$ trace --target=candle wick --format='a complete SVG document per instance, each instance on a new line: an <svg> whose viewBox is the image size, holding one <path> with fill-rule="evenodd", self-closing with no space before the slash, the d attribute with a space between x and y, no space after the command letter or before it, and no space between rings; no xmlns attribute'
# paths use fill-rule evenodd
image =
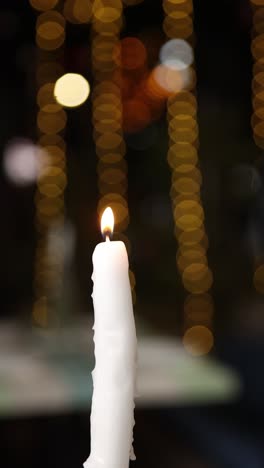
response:
<svg viewBox="0 0 264 468"><path fill-rule="evenodd" d="M110 242L110 238L109 235L106 235L105 240L106 242Z"/></svg>

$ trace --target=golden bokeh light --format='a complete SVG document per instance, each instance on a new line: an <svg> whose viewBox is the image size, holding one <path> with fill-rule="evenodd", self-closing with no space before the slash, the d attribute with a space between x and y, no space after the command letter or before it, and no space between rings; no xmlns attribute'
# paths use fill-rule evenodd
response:
<svg viewBox="0 0 264 468"><path fill-rule="evenodd" d="M210 324L214 313L214 307L212 299L210 295L205 293L201 295L189 295L186 299L184 305L184 310L186 318L188 322Z"/></svg>
<svg viewBox="0 0 264 468"><path fill-rule="evenodd" d="M112 206L113 203L121 205L126 209L128 209L128 207L126 199L118 193L110 192L100 199L98 203L98 213L100 218L100 215L108 205Z"/></svg>
<svg viewBox="0 0 264 468"><path fill-rule="evenodd" d="M30 3L33 8L39 11L45 11L53 9L58 4L58 0L29 0Z"/></svg>
<svg viewBox="0 0 264 468"><path fill-rule="evenodd" d="M58 48L63 44L65 37L65 19L61 14L53 10L51 10L46 12L39 15L37 19L36 28L36 40L37 44L40 49L49 50L54 50Z"/></svg>
<svg viewBox="0 0 264 468"><path fill-rule="evenodd" d="M116 160L100 158L97 165L97 171L99 175L106 170L110 169L118 169L124 173L126 175L128 170L127 163L120 155L112 153L106 153L107 157L110 155L110 157L119 156Z"/></svg>
<svg viewBox="0 0 264 468"><path fill-rule="evenodd" d="M92 1L90 0L67 0L64 2L63 13L64 15L67 20L68 21L75 24L82 24L89 23L92 17Z"/></svg>
<svg viewBox="0 0 264 468"><path fill-rule="evenodd" d="M121 183L126 181L126 172L125 174L122 170L113 168L108 168L110 169L105 169L105 170L101 172L99 176L101 181L110 185L113 184L117 185Z"/></svg>
<svg viewBox="0 0 264 468"><path fill-rule="evenodd" d="M168 15L170 15L170 13L177 13L184 12L190 14L191 14L193 9L192 6L192 1L188 0L173 0L175 1L170 0L166 0L163 2L164 10L167 14ZM177 10L175 10L175 6L177 5Z"/></svg>
<svg viewBox="0 0 264 468"><path fill-rule="evenodd" d="M37 124L40 131L46 134L52 134L57 133L61 131L65 128L66 124L67 118L66 114L64 110L60 109L59 111L51 113L49 112L45 112L41 109L38 113L37 120Z"/></svg>
<svg viewBox="0 0 264 468"><path fill-rule="evenodd" d="M121 123L122 116L122 112L120 107L117 107L117 105L112 103L102 103L102 104L95 106L93 117L94 120L103 121L106 119L109 120L114 120L117 122Z"/></svg>
<svg viewBox="0 0 264 468"><path fill-rule="evenodd" d="M115 151L122 147L123 143L123 140L120 134L112 132L106 132L100 136L96 139L96 141L98 148L107 151Z"/></svg>
<svg viewBox="0 0 264 468"><path fill-rule="evenodd" d="M174 182L174 187L176 191L178 193L187 195L195 193L199 193L200 189L200 184L191 178L181 177Z"/></svg>
<svg viewBox="0 0 264 468"><path fill-rule="evenodd" d="M197 106L196 102L194 105L192 102L184 101L178 101L178 100L174 102L170 102L168 108L168 112L170 116L174 117L177 115L183 114L188 115L195 118L196 116Z"/></svg>
<svg viewBox="0 0 264 468"><path fill-rule="evenodd" d="M55 146L59 148L64 152L65 152L66 146L64 139L59 135L57 134L43 134L39 139L38 141L39 145L45 148L51 146Z"/></svg>
<svg viewBox="0 0 264 468"><path fill-rule="evenodd" d="M124 160L121 158L123 158L122 154L118 153L110 153L106 152L108 153L103 154L100 159L103 162L109 164L115 164L119 163Z"/></svg>
<svg viewBox="0 0 264 468"><path fill-rule="evenodd" d="M104 196L105 195L109 194L109 192L113 191L123 196L126 196L128 186L126 178L119 183L112 183L112 182L108 180L107 181L101 180L99 177L98 182L98 188L100 195Z"/></svg>
<svg viewBox="0 0 264 468"><path fill-rule="evenodd" d="M182 251L178 251L177 256L177 264L180 272L182 273L186 270L185 269L189 267L189 265L193 263L205 265L207 264L206 254L204 251L203 253L196 250L188 249L190 250Z"/></svg>
<svg viewBox="0 0 264 468"><path fill-rule="evenodd" d="M214 343L214 339L211 331L207 327L203 326L196 325L188 329L185 333L183 339L183 344L187 352L194 356L200 356L205 355L209 353L213 347Z"/></svg>
<svg viewBox="0 0 264 468"><path fill-rule="evenodd" d="M37 33L36 36L36 42L38 47L46 51L52 51L58 49L63 45L65 38L65 32L55 39L46 39L41 36Z"/></svg>
<svg viewBox="0 0 264 468"><path fill-rule="evenodd" d="M43 184L45 183L39 183L38 185L38 189L40 194L44 195L49 198L56 198L62 195L63 193L63 187L58 186L56 183L49 183Z"/></svg>
<svg viewBox="0 0 264 468"><path fill-rule="evenodd" d="M185 231L181 232L178 238L181 248L185 246L195 246L200 245L200 244L205 237L205 233L203 229L201 228L197 228L189 231Z"/></svg>
<svg viewBox="0 0 264 468"><path fill-rule="evenodd" d="M61 108L61 106L55 101L54 94L54 83L47 83L40 87L40 88L37 95L37 101L39 108L48 113L51 112L58 112Z"/></svg>
<svg viewBox="0 0 264 468"><path fill-rule="evenodd" d="M188 266L183 272L182 278L184 286L186 290L193 294L201 294L209 291L213 284L213 280L212 273L208 266L203 263L193 263Z"/></svg>
<svg viewBox="0 0 264 468"><path fill-rule="evenodd" d="M202 220L199 216L190 214L186 213L188 214L183 214L174 218L175 220L176 226L185 231L189 231L202 226Z"/></svg>
<svg viewBox="0 0 264 468"><path fill-rule="evenodd" d="M67 182L67 178L65 173L61 168L57 167L50 167L41 173L39 180L38 185L55 184L63 190L66 186Z"/></svg>
<svg viewBox="0 0 264 468"><path fill-rule="evenodd" d="M55 84L54 91L54 95L57 102L63 106L71 108L73 107L77 107L84 103L87 99L90 93L90 87L88 81L81 75L73 73L67 73L58 79Z"/></svg>
<svg viewBox="0 0 264 468"><path fill-rule="evenodd" d="M163 24L163 29L168 38L172 39L180 37L182 39L188 39L193 33L193 28L189 17L188 16L180 17L176 18L171 15L170 17L166 17Z"/></svg>
<svg viewBox="0 0 264 468"><path fill-rule="evenodd" d="M111 6L107 6L107 5L106 1L104 6L101 6L103 2L95 0L93 7L93 14L95 19L99 22L104 24L105 23L113 23L120 19L121 18L122 10L121 2L114 2L119 4L120 8L115 7Z"/></svg>
<svg viewBox="0 0 264 468"><path fill-rule="evenodd" d="M201 219L202 221L204 218L204 212L202 207L201 204L194 200L185 200L178 203L174 210L174 214L175 218L176 219L180 218L185 215L192 215Z"/></svg>

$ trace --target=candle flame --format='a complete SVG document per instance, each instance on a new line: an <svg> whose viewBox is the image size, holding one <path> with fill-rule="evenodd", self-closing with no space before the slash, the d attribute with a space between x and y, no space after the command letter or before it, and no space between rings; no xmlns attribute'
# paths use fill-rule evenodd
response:
<svg viewBox="0 0 264 468"><path fill-rule="evenodd" d="M105 236L107 238L112 235L114 228L114 215L112 209L109 207L107 207L103 213L102 215L101 222L101 231L104 237Z"/></svg>

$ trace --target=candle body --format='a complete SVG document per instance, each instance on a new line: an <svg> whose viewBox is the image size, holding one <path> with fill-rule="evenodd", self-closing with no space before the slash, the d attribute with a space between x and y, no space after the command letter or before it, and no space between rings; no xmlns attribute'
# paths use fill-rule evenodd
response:
<svg viewBox="0 0 264 468"><path fill-rule="evenodd" d="M96 246L93 256L93 264L94 268L92 277L94 284L93 293L94 313L95 317L94 330L95 358L95 368L93 372L93 394L91 414L91 454L83 467L88 468L129 468L129 457L133 458L132 444L133 440L134 412L134 403L136 372L136 334L128 271L128 259L124 242L103 242Z"/></svg>

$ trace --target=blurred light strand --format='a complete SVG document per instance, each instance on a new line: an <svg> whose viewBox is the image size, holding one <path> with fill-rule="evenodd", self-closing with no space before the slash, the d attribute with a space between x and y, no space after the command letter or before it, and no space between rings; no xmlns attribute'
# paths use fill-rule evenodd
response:
<svg viewBox="0 0 264 468"><path fill-rule="evenodd" d="M123 135L123 113L122 98L120 88L120 60L117 56L120 45L119 37L123 22L123 6L121 0L94 0L92 10L92 62L94 77L94 86L92 96L92 116L94 129L93 133L96 152L98 159L97 171L98 175L98 185L100 197L98 204L99 220L106 206L112 206L115 218L115 238L123 240L130 252L130 244L125 232L129 223L129 211L126 198L127 192L127 165L125 159L126 147ZM130 271L131 288L134 304L136 299L134 274Z"/></svg>
<svg viewBox="0 0 264 468"><path fill-rule="evenodd" d="M61 292L62 287L63 257L59 247L63 245L63 231L65 206L64 205L64 193L67 183L65 151L66 147L63 137L63 133L67 123L67 115L58 101L54 98L54 87L57 80L63 73L62 56L65 37L65 20L62 14L54 9L58 2L49 0L30 0L31 5L40 12L36 19L36 39L38 54L38 62L36 75L37 87L37 93L36 98L38 107L37 118L38 145L47 156L39 172L37 182L37 189L35 197L36 215L35 221L38 235L35 262L35 276L34 281L35 301L33 307L33 323L44 328L51 325L55 318L53 311Z"/></svg>
<svg viewBox="0 0 264 468"><path fill-rule="evenodd" d="M183 344L187 351L197 356L206 354L211 350L214 340L212 332L213 303L210 291L213 281L213 277L207 261L208 242L204 224L204 212L200 195L202 179L198 161L199 133L197 118L197 102L195 94L195 70L192 66L193 58L193 9L192 0L183 0L179 2L172 0L163 0L163 6L165 14L163 29L169 40L161 50L161 61L165 62L165 65L176 72L188 69L191 77L186 85L172 91L167 100L167 113L169 140L168 161L172 171L171 195L175 228L175 234L178 244L178 250L176 258L177 266L182 278L185 290L189 293L185 300L184 307L184 331Z"/></svg>

